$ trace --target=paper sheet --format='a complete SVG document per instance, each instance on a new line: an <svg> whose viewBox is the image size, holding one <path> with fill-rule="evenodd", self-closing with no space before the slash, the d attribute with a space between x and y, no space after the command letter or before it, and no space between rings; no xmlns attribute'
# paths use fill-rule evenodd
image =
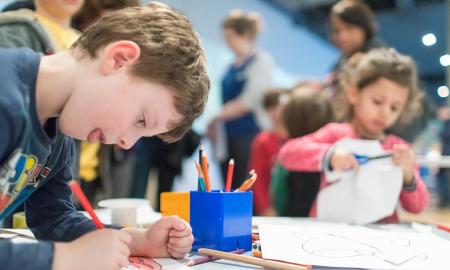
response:
<svg viewBox="0 0 450 270"><path fill-rule="evenodd" d="M167 258L158 258L150 259L152 258L134 257L129 257L129 265L120 269L122 270L162 270L160 269L169 270L190 270L184 263L180 263L173 259Z"/></svg>
<svg viewBox="0 0 450 270"><path fill-rule="evenodd" d="M302 226L276 225L262 224L259 228L263 258L297 263L333 267L375 269L409 270L430 269L449 269L448 251L450 250L450 241L436 236L430 233L423 233L385 230L353 225L325 223L318 223L314 225L306 224Z"/></svg>
<svg viewBox="0 0 450 270"><path fill-rule="evenodd" d="M350 222L360 224L375 222L393 213L397 204L403 181L403 177L402 170L398 167L394 166L390 158L374 160L360 166L358 172L352 171L348 171L340 174L340 179L331 185L320 191L317 198L317 218L326 221L333 221ZM369 156L373 156L381 154L385 152L379 142L375 141L348 139L344 139L336 143L336 147L346 149L353 153Z"/></svg>

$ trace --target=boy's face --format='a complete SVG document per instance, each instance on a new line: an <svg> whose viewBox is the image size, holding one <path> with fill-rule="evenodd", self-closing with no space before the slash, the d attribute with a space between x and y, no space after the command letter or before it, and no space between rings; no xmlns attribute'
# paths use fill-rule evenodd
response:
<svg viewBox="0 0 450 270"><path fill-rule="evenodd" d="M169 131L168 124L183 118L176 110L173 97L170 91L162 85L137 79L124 72L118 72L108 76L104 76L99 79L89 75L77 85L76 89L64 106L59 117L59 127L63 133L74 138L91 142L100 142L106 144L115 144L124 149L130 149L140 137L145 136L149 137Z"/></svg>

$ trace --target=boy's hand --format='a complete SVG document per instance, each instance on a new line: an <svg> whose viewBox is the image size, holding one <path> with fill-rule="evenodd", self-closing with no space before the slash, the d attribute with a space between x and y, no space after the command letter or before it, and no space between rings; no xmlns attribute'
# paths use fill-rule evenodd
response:
<svg viewBox="0 0 450 270"><path fill-rule="evenodd" d="M332 169L336 171L343 171L353 169L357 171L359 167L359 164L354 155L346 150L337 148L333 153L330 159L330 164Z"/></svg>
<svg viewBox="0 0 450 270"><path fill-rule="evenodd" d="M132 240L130 246L132 256L158 257L163 257L184 258L189 251L191 250L194 239L192 234L192 230L189 224L177 216L170 216L168 217L163 217L154 224L148 229L127 228L123 229L131 234Z"/></svg>
<svg viewBox="0 0 450 270"><path fill-rule="evenodd" d="M414 179L414 169L415 157L414 153L410 147L411 146L409 146L405 144L396 144L394 145L393 146L393 155L392 159L394 164L401 167L403 171L403 175L404 184L407 185L412 183Z"/></svg>
<svg viewBox="0 0 450 270"><path fill-rule="evenodd" d="M123 231L111 229L102 229L87 234L69 243L55 243L55 247L52 270L70 270L74 269L95 270L104 270L119 269L127 265L128 265L128 257L130 254L129 245L131 241L131 236L127 233Z"/></svg>

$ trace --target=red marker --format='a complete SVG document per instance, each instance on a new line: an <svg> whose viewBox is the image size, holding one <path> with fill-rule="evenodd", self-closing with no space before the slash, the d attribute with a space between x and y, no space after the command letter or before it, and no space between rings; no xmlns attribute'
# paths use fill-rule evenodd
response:
<svg viewBox="0 0 450 270"><path fill-rule="evenodd" d="M97 228L101 229L105 228L104 224L100 222L100 221L94 211L92 206L86 197L80 186L75 180L71 180L68 184L70 187L72 191L78 199L84 209L88 212Z"/></svg>

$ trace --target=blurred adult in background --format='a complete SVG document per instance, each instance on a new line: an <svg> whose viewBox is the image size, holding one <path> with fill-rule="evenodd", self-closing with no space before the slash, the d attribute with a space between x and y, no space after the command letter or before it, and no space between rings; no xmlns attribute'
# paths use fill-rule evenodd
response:
<svg viewBox="0 0 450 270"><path fill-rule="evenodd" d="M375 18L373 13L369 6L363 2L358 0L343 0L336 3L331 9L329 16L329 37L332 42L340 51L340 57L333 69L327 81L328 88L326 90L328 95L332 96L335 100L346 98L344 93L339 93L338 88L338 75L342 67L351 56L358 52L367 52L374 48L387 46L377 35L377 28ZM338 121L343 120L343 116L336 112L335 116ZM333 107L342 102L332 102ZM341 110L334 110L338 112Z"/></svg>
<svg viewBox="0 0 450 270"><path fill-rule="evenodd" d="M200 136L194 130L190 129L183 138L176 142L168 144L158 137L148 137L140 139L135 149L136 159L132 169L131 192L130 196L134 198L145 198L147 189L150 171L153 169L157 171L158 188L157 189L157 197L154 204L156 212L160 210L160 193L165 192L172 191L173 186L176 176L182 174L183 160L191 156L197 148L200 142Z"/></svg>
<svg viewBox="0 0 450 270"><path fill-rule="evenodd" d="M271 57L256 46L256 39L260 31L261 25L260 17L255 13L246 14L241 11L232 11L224 20L222 26L223 34L227 45L233 53L235 58L222 80L222 98L223 106L218 114L209 124L208 131L213 142L219 136L225 135L227 153L221 162L221 168L223 179L225 179L228 162L231 157L235 160L234 174L232 188L236 188L247 178L250 146L253 139L260 130L269 126L262 104L262 98L265 92L270 88L272 63ZM224 124L225 134L218 134L215 129L220 122Z"/></svg>

